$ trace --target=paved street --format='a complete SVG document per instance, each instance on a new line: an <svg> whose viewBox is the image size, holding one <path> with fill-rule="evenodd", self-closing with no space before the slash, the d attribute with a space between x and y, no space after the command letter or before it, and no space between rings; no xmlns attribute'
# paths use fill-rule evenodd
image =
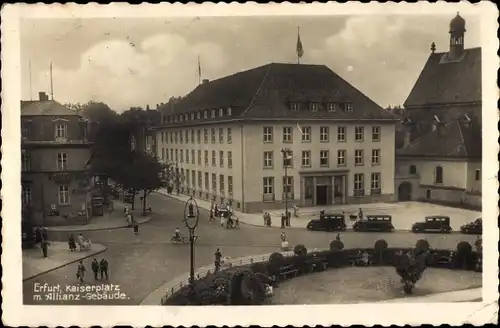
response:
<svg viewBox="0 0 500 328"><path fill-rule="evenodd" d="M97 259L106 258L109 262L110 275L109 283L118 285L121 293L126 294L119 300L81 300L77 301L45 300L34 300L34 283L59 284L63 290L67 286L78 286L76 279L76 265L70 265L39 276L24 282L24 302L28 304L91 304L102 305L106 304L127 305L138 304L157 288L172 279L189 271L189 245L173 245L169 241L176 227L180 228L181 232L187 235L187 231L183 224L184 203L158 194L153 194L148 198L153 210L151 220L140 227L140 235L136 237L131 229L115 229L85 232L85 236L108 248L104 253L98 255ZM201 267L212 263L214 250L219 246L223 255L234 258L249 255L270 253L279 248L279 236L282 229L277 229L242 225L240 229L228 229L220 227L216 221L209 222L207 211L201 210L200 224L195 233L199 236L196 248L196 266ZM454 248L459 240L473 242L476 237L456 234L445 235L433 234L426 235L403 232L385 233L362 233L346 232L340 235L346 247L371 247L377 239L385 238L390 246L413 246L418 239L425 237L434 248ZM290 245L301 243L310 249L328 247L329 242L336 237L334 233L312 232L301 229L287 229ZM101 281L93 281L89 258L85 262L87 269L86 286L101 284ZM52 232L49 237L53 240L59 237L65 242L66 234L58 235Z"/></svg>

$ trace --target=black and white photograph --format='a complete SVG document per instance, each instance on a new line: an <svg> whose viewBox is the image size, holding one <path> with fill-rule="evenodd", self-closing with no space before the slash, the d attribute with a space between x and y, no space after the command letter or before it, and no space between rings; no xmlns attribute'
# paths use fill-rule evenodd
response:
<svg viewBox="0 0 500 328"><path fill-rule="evenodd" d="M498 229L498 155L497 8L488 4L314 4L144 5L10 5L2 8L2 140L3 293L6 324L15 325L185 325L287 325L468 323L481 324L498 321Z"/></svg>

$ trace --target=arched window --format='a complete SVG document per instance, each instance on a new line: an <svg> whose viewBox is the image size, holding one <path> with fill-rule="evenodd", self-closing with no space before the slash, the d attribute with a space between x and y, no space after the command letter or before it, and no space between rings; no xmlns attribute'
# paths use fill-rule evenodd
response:
<svg viewBox="0 0 500 328"><path fill-rule="evenodd" d="M417 169L415 165L411 165L409 168L409 174L415 174L417 173Z"/></svg>
<svg viewBox="0 0 500 328"><path fill-rule="evenodd" d="M443 183L443 168L441 166L437 166L435 170L435 183Z"/></svg>

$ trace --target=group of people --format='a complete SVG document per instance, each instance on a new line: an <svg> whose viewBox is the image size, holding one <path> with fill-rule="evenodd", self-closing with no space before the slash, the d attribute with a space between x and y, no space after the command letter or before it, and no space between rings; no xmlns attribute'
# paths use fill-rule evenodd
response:
<svg viewBox="0 0 500 328"><path fill-rule="evenodd" d="M44 227L42 228L38 228L38 226L35 230L35 244L40 244L40 245L44 259L48 257L48 246L50 246L50 244L48 240L48 229Z"/></svg>
<svg viewBox="0 0 500 328"><path fill-rule="evenodd" d="M100 279L104 279L108 280L109 279L108 270L108 262L107 260L103 258L98 262L96 258L94 258L91 264L91 268L94 274L94 280L98 280L100 275ZM87 271L83 262L83 260L80 260L77 267L76 278L82 283L84 282L85 272Z"/></svg>
<svg viewBox="0 0 500 328"><path fill-rule="evenodd" d="M72 232L69 236L68 243L70 252L71 251L76 251L78 245L80 251L84 250L88 250L91 249L92 243L90 239L86 239L84 238L82 233L81 233L75 238L74 234Z"/></svg>
<svg viewBox="0 0 500 328"><path fill-rule="evenodd" d="M222 227L226 226L226 228L239 228L239 221L238 217L233 218L233 212L229 204L226 205L222 207L220 207L216 204L212 203L210 210L210 221L214 220L218 217L220 217L220 224Z"/></svg>
<svg viewBox="0 0 500 328"><path fill-rule="evenodd" d="M132 214L129 209L127 205L125 205L124 210L124 215L126 219L128 228L129 227L133 227L134 233L136 235L138 235L139 231L139 224L138 222ZM151 207L147 210L150 210L151 212Z"/></svg>
<svg viewBox="0 0 500 328"><path fill-rule="evenodd" d="M285 228L285 226L287 227L291 227L291 222L290 224L291 218L291 213L292 212L288 211L286 213L286 216L285 213L282 213L281 216L281 228Z"/></svg>

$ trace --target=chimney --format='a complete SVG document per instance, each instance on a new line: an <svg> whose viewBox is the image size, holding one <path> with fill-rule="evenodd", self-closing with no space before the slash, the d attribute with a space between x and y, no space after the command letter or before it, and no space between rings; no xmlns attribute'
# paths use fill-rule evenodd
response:
<svg viewBox="0 0 500 328"><path fill-rule="evenodd" d="M150 109L150 107L148 103L146 106L146 110L149 111Z"/></svg>
<svg viewBox="0 0 500 328"><path fill-rule="evenodd" d="M39 92L39 101L48 101L49 99L48 100L48 95L44 92Z"/></svg>
<svg viewBox="0 0 500 328"><path fill-rule="evenodd" d="M206 84L209 83L209 79L203 79L202 82L202 84Z"/></svg>

